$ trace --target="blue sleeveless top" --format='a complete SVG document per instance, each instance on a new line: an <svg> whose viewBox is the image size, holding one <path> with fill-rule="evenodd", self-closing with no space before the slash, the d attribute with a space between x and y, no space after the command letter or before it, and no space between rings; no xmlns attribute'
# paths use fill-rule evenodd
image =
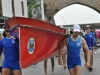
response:
<svg viewBox="0 0 100 75"><path fill-rule="evenodd" d="M80 52L82 45L82 37L80 35L76 41L75 42L72 38L72 36L70 36L68 40L67 49L67 56L70 57L76 57L80 56Z"/></svg>
<svg viewBox="0 0 100 75"><path fill-rule="evenodd" d="M92 48L94 44L94 41L92 32L88 33L90 34L85 34L85 39L87 44L89 48Z"/></svg>

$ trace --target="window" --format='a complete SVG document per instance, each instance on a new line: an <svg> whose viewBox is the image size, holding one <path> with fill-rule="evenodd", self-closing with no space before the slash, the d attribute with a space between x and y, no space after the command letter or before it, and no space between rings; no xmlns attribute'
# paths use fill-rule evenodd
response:
<svg viewBox="0 0 100 75"><path fill-rule="evenodd" d="M0 17L2 14L2 9L1 0L0 1Z"/></svg>
<svg viewBox="0 0 100 75"><path fill-rule="evenodd" d="M21 1L22 10L22 14L24 17L24 5L23 1Z"/></svg>
<svg viewBox="0 0 100 75"><path fill-rule="evenodd" d="M14 17L15 15L14 4L14 0L11 1L12 7L12 11Z"/></svg>

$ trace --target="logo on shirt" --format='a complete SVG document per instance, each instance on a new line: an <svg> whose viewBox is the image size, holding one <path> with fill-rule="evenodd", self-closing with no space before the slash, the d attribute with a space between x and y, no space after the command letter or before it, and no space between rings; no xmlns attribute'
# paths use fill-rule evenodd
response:
<svg viewBox="0 0 100 75"><path fill-rule="evenodd" d="M28 50L29 54L32 54L34 52L35 46L35 42L34 38L30 38L28 42Z"/></svg>
<svg viewBox="0 0 100 75"><path fill-rule="evenodd" d="M90 37L92 37L91 34Z"/></svg>
<svg viewBox="0 0 100 75"><path fill-rule="evenodd" d="M5 41L2 43L7 43Z"/></svg>
<svg viewBox="0 0 100 75"><path fill-rule="evenodd" d="M80 43L77 43L77 46L80 46Z"/></svg>
<svg viewBox="0 0 100 75"><path fill-rule="evenodd" d="M14 39L13 41L12 39L12 43L15 43Z"/></svg>

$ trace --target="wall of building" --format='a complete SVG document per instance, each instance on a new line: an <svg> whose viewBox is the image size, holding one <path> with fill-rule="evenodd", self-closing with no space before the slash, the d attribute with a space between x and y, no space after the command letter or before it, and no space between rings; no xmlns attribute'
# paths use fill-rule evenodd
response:
<svg viewBox="0 0 100 75"><path fill-rule="evenodd" d="M14 0L15 10L15 16L26 17L28 17L27 6L27 0Z"/></svg>
<svg viewBox="0 0 100 75"><path fill-rule="evenodd" d="M27 6L27 0L1 0L2 6L2 14L3 12L2 16L10 17L17 16L24 17L28 17ZM22 4L23 4L23 5L22 6ZM14 8L14 9L13 10L13 8Z"/></svg>
<svg viewBox="0 0 100 75"><path fill-rule="evenodd" d="M1 0L2 6L2 14L3 16L12 17L13 16L12 9L12 5L11 0Z"/></svg>
<svg viewBox="0 0 100 75"><path fill-rule="evenodd" d="M71 4L76 3L80 3L86 5L87 5L96 9L100 12L100 0L44 0L44 2L46 5L46 12L44 12L48 15L46 16L50 16L53 17L57 12L58 11L65 7L66 7Z"/></svg>

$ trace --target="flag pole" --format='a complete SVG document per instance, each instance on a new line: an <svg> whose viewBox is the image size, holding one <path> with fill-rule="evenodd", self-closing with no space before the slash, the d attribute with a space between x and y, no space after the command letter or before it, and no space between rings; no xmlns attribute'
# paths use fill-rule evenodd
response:
<svg viewBox="0 0 100 75"><path fill-rule="evenodd" d="M41 10L42 20L45 20L44 13L44 4L43 0L41 0Z"/></svg>

